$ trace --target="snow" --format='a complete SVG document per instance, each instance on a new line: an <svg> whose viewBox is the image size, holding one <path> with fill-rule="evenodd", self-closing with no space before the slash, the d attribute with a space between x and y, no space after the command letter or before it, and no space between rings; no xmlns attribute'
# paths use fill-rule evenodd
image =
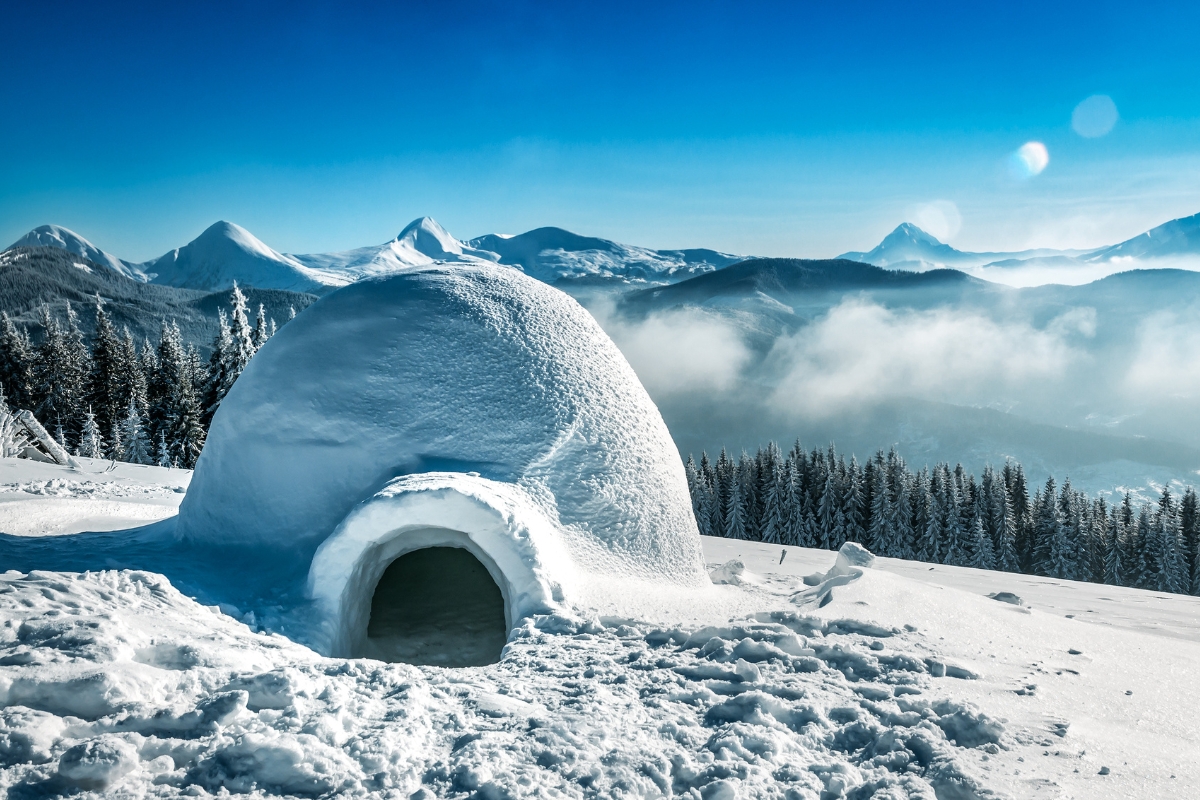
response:
<svg viewBox="0 0 1200 800"><path fill-rule="evenodd" d="M100 249L81 236L66 228L56 225L43 225L33 229L7 248L48 246L63 249L106 267L120 274L135 280L146 282L148 278L140 266L120 259ZM76 264L76 266L88 271L86 265Z"/></svg>
<svg viewBox="0 0 1200 800"><path fill-rule="evenodd" d="M664 422L627 362L589 314L567 295L508 268L492 264L441 264L352 284L322 299L279 331L252 360L219 408L180 514L177 535L191 547L225 549L249 560L268 559L287 575L294 594L313 599L314 622L294 598L296 624L309 627L308 641L324 653L357 653L373 588L387 562L418 545L433 546L441 539L469 549L491 570L505 596L510 620L571 607L622 614L649 595L708 584L681 462ZM280 590L276 576L261 596Z"/></svg>
<svg viewBox="0 0 1200 800"><path fill-rule="evenodd" d="M305 291L322 290L327 283L322 277L294 259L276 252L238 225L220 220L208 228L198 237L187 245L139 266L156 283L180 287L213 291L228 289L236 282L254 287Z"/></svg>
<svg viewBox="0 0 1200 800"><path fill-rule="evenodd" d="M163 577L144 572L4 573L0 588L0 789L89 792L130 797L201 795L223 789L262 796L321 795L536 797L554 796L839 797L936 797L1188 796L1200 788L1200 771L1191 756L1200 733L1193 717L1179 714L1199 645L1103 627L859 567L857 573L807 587L793 576L763 573L760 585L726 588L731 607L747 602L760 610L681 627L656 620L537 615L515 627L499 664L461 669L324 658L278 635L260 632L235 609L206 608L181 595ZM834 559L834 554L792 551L788 555ZM765 545L739 543L756 556Z"/></svg>
<svg viewBox="0 0 1200 800"><path fill-rule="evenodd" d="M20 459L0 458L0 531L15 536L41 536L92 531L120 530L172 517L176 514L191 477L190 471L121 463L77 457L78 469Z"/></svg>
<svg viewBox="0 0 1200 800"><path fill-rule="evenodd" d="M693 608L647 607L634 616L570 613L536 614L516 621L500 662L483 667L447 668L327 657L264 628L252 612L230 606L205 606L182 594L162 575L132 570L39 573L10 538L0 537L0 564L23 570L0 573L0 791L19 797L75 792L84 797L204 796L224 790L256 796L507 797L659 796L730 797L983 797L1186 797L1200 792L1200 722L1178 710L1195 706L1194 665L1200 657L1200 599L881 558L852 548L840 553L704 538L707 569L739 580L697 592ZM102 471L102 462L83 461L97 472L73 478L66 467L1 459L5 485L92 484L91 493L123 497L157 484L164 494L187 482L183 470ZM69 536L21 539L73 549L83 540ZM1002 590L1021 596L1021 607L987 597ZM62 504L79 498L51 493L27 498Z"/></svg>

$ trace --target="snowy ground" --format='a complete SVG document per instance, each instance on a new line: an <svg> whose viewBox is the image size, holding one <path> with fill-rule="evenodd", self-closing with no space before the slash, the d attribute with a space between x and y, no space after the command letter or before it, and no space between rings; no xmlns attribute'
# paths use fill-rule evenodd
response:
<svg viewBox="0 0 1200 800"><path fill-rule="evenodd" d="M835 798L840 797L1200 797L1197 666L1200 662L1200 601L1158 594L881 559L871 568L808 586L802 577L831 568L835 554L791 548L779 566L780 547L706 539L705 554L724 585L707 621L537 617L513 631L502 662L488 667L445 669L327 658L181 595L160 575L126 570L85 573L6 572L0 540L0 793L25 799L75 792L107 797L200 796L225 790L257 796L574 797L650 796ZM122 527L171 514L188 473L162 470L77 473L47 465L0 461L2 531L29 537ZM1018 594L1024 607L989 599L999 590ZM747 569L719 566L738 557Z"/></svg>

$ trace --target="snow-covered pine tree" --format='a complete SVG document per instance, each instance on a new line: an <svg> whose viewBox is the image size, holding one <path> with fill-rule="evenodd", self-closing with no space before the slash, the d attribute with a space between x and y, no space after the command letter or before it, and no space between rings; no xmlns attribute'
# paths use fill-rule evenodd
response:
<svg viewBox="0 0 1200 800"><path fill-rule="evenodd" d="M113 431L121 418L129 390L125 382L128 370L122 365L123 351L120 341L103 307L101 298L97 293L95 300L96 329L92 339L91 356L91 370L89 375L87 396L94 411L96 423L102 431Z"/></svg>
<svg viewBox="0 0 1200 800"><path fill-rule="evenodd" d="M225 369L229 351L232 347L232 337L229 323L223 308L218 310L218 331L214 341L209 363L209 378L205 389L203 401L205 426L209 426L223 396L222 391L226 383Z"/></svg>
<svg viewBox="0 0 1200 800"><path fill-rule="evenodd" d="M1118 512L1118 508L1114 506L1108 516L1105 541L1104 583L1116 586L1122 585L1124 580L1124 570L1122 560L1124 548L1123 529Z"/></svg>
<svg viewBox="0 0 1200 800"><path fill-rule="evenodd" d="M762 541L773 544L784 544L787 534L787 518L786 507L790 499L790 469L780 461L767 492L764 505L764 520L761 537Z"/></svg>
<svg viewBox="0 0 1200 800"><path fill-rule="evenodd" d="M175 420L178 387L188 369L180 333L176 324L162 320L160 330L160 340L153 359L154 369L148 375L149 428L155 440L163 436L170 446L170 432Z"/></svg>
<svg viewBox="0 0 1200 800"><path fill-rule="evenodd" d="M731 485L724 516L726 525L724 534L726 538L742 540L746 539L747 535L745 520L745 494L741 479L741 474L739 470L733 473Z"/></svg>
<svg viewBox="0 0 1200 800"><path fill-rule="evenodd" d="M1089 519L1089 530L1088 537L1089 547L1090 571L1089 580L1103 584L1105 580L1107 550L1106 546L1108 527L1108 506L1102 497L1092 501Z"/></svg>
<svg viewBox="0 0 1200 800"><path fill-rule="evenodd" d="M1136 577L1132 584L1139 588L1153 588L1157 583L1157 576L1156 567L1161 560L1158 552L1159 544L1158 537L1154 535L1149 505L1143 504L1137 517L1136 532L1138 547L1136 566Z"/></svg>
<svg viewBox="0 0 1200 800"><path fill-rule="evenodd" d="M913 525L914 516L911 481L902 461L900 461L893 478L895 502L893 508L892 528L894 539L894 551L899 558L914 559L916 550L916 536Z"/></svg>
<svg viewBox="0 0 1200 800"><path fill-rule="evenodd" d="M845 541L865 542L864 514L866 510L865 499L863 495L863 480L862 471L857 462L856 458L852 456L847 472L847 490L844 503L846 519L845 536Z"/></svg>
<svg viewBox="0 0 1200 800"><path fill-rule="evenodd" d="M974 505L971 524L971 537L972 551L969 566L979 569L995 569L995 559L994 550L991 539L985 528L983 520L986 513L983 501L983 494L980 490Z"/></svg>
<svg viewBox="0 0 1200 800"><path fill-rule="evenodd" d="M1122 574L1122 585L1133 587L1139 585L1142 567L1140 562L1142 546L1139 537L1138 520L1133 507L1131 494L1127 491L1119 508L1118 515L1121 528L1121 536L1122 550L1121 554Z"/></svg>
<svg viewBox="0 0 1200 800"><path fill-rule="evenodd" d="M829 470L826 474L826 478L821 493L817 511L819 538L819 546L825 549L833 550L837 547L835 543L837 536L837 512L840 507L836 477L833 471Z"/></svg>
<svg viewBox="0 0 1200 800"><path fill-rule="evenodd" d="M202 421L202 410L192 382L192 371L189 367L176 387L173 419L168 434L172 463L186 469L194 468L203 448L206 434Z"/></svg>
<svg viewBox="0 0 1200 800"><path fill-rule="evenodd" d="M264 345L269 337L268 327L264 305L260 303L258 309L255 327L252 334L252 341L256 352Z"/></svg>
<svg viewBox="0 0 1200 800"><path fill-rule="evenodd" d="M131 395L128 402L125 415L119 427L119 436L122 453L122 459L127 462L137 464L153 464L153 458L150 445L145 433L141 415L135 398Z"/></svg>
<svg viewBox="0 0 1200 800"><path fill-rule="evenodd" d="M1046 576L1050 574L1050 553L1053 540L1059 533L1058 494L1057 487L1053 477L1048 477L1044 488L1037 493L1033 507L1033 518L1031 552L1031 570L1034 574Z"/></svg>
<svg viewBox="0 0 1200 800"><path fill-rule="evenodd" d="M1019 572L1020 566L1016 546L1016 530L1015 515L1005 481L1001 480L994 480L992 498L994 541L996 560L996 568L1004 571Z"/></svg>
<svg viewBox="0 0 1200 800"><path fill-rule="evenodd" d="M79 439L79 444L75 454L88 458L101 459L105 458L104 438L99 428L92 409L89 405L86 412Z"/></svg>
<svg viewBox="0 0 1200 800"><path fill-rule="evenodd" d="M85 389L83 377L86 373L78 359L76 351L67 334L50 312L49 306L44 304L39 310L40 322L44 330L44 337L37 349L34 365L34 376L35 416L47 426L52 422L59 428L63 428L63 439L78 431L73 424L77 416L82 417L81 404ZM64 449L71 449L64 444Z"/></svg>
<svg viewBox="0 0 1200 800"><path fill-rule="evenodd" d="M1178 593L1187 593L1190 587L1190 579L1180 543L1179 520L1178 511L1168 488L1164 487L1159 502L1154 521L1154 535L1159 541L1158 553L1159 559L1156 565L1157 582L1153 589Z"/></svg>
<svg viewBox="0 0 1200 800"><path fill-rule="evenodd" d="M254 342L254 336L247 319L246 299L235 282L231 292L230 337L229 346L225 353L222 369L222 381L219 392L218 402L223 399L255 353L257 349Z"/></svg>
<svg viewBox="0 0 1200 800"><path fill-rule="evenodd" d="M1199 560L1198 549L1200 545L1200 509L1196 492L1188 486L1180 503L1180 533L1187 564L1187 571L1189 576L1196 574ZM1197 593L1197 589L1193 588L1192 592Z"/></svg>
<svg viewBox="0 0 1200 800"><path fill-rule="evenodd" d="M872 495L872 503L870 511L870 526L868 530L868 549L879 555L890 557L894 555L892 526L893 518L892 503L889 489L885 462L881 452L876 457L872 474L873 481L871 489Z"/></svg>
<svg viewBox="0 0 1200 800"><path fill-rule="evenodd" d="M165 430L159 433L156 451L155 464L160 467L168 468L172 466L172 460L170 451L165 438Z"/></svg>
<svg viewBox="0 0 1200 800"><path fill-rule="evenodd" d="M6 312L0 312L0 385L5 388L11 410L34 409L33 389L34 381L34 351L26 332L17 328Z"/></svg>

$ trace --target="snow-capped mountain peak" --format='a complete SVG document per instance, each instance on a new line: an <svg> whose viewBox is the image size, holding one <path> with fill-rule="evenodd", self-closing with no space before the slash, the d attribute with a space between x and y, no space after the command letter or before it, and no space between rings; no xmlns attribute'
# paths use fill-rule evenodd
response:
<svg viewBox="0 0 1200 800"><path fill-rule="evenodd" d="M56 225L43 225L35 228L13 243L10 247L34 247L45 246L63 249L99 264L106 266L118 273L135 280L146 282L148 278L138 265L120 259L102 250L83 237L64 227Z"/></svg>
<svg viewBox="0 0 1200 800"><path fill-rule="evenodd" d="M296 291L310 291L324 287L328 283L294 258L278 253L241 226L227 221L217 221L186 246L170 251L159 258L141 265L145 272L152 275L154 282L178 287L217 290L229 288L235 281L260 288L278 288Z"/></svg>
<svg viewBox="0 0 1200 800"><path fill-rule="evenodd" d="M455 238L435 220L429 217L421 217L408 224L393 242L398 247L411 250L434 261L469 261L474 260L497 261L498 257L495 253L475 248Z"/></svg>

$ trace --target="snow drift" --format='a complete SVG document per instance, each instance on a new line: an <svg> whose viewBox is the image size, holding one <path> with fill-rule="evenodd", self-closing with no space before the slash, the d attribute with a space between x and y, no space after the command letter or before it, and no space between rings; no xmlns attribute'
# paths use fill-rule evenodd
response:
<svg viewBox="0 0 1200 800"><path fill-rule="evenodd" d="M682 465L662 418L625 359L587 312L568 296L509 268L494 265L440 264L359 282L327 296L279 332L251 362L219 409L181 510L176 534L189 544L287 568L313 603L304 638L324 653L364 655L374 589L390 563L412 550L446 546L465 549L481 563L501 591L508 630L527 615L574 608L619 608L627 596L708 584Z"/></svg>

